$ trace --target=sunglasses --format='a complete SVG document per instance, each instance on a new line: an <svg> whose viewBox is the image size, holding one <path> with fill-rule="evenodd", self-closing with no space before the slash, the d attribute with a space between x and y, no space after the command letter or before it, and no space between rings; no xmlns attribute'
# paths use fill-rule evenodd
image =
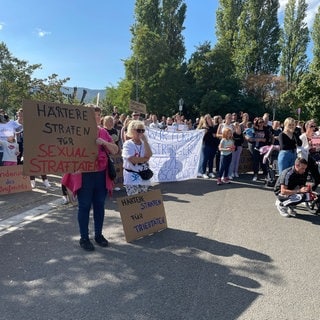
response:
<svg viewBox="0 0 320 320"><path fill-rule="evenodd" d="M311 125L310 128L315 128L317 126Z"/></svg>
<svg viewBox="0 0 320 320"><path fill-rule="evenodd" d="M145 131L145 129L136 129L137 133L144 133Z"/></svg>

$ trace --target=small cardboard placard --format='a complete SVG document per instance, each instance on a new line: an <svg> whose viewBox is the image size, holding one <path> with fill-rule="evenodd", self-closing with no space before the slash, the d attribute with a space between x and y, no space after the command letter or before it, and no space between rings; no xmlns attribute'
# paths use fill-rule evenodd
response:
<svg viewBox="0 0 320 320"><path fill-rule="evenodd" d="M122 221L124 231L127 243L134 240L159 231L167 228L167 222L163 203L163 199L160 190L156 189L148 192L126 197L118 198L117 201Z"/></svg>
<svg viewBox="0 0 320 320"><path fill-rule="evenodd" d="M119 153L115 155L111 155L109 156L113 159L116 172L117 175L114 181L114 187L119 187L119 188L123 187L123 160L121 154L122 153Z"/></svg>
<svg viewBox="0 0 320 320"><path fill-rule="evenodd" d="M31 187L30 178L29 176L23 176L22 172L23 168L22 165L16 165L14 166L0 166L0 194L8 194L29 191L31 191Z"/></svg>
<svg viewBox="0 0 320 320"><path fill-rule="evenodd" d="M82 172L89 172L95 170L98 150L96 143L97 131L94 108L29 100L23 101L24 121L24 156L23 171L25 175L35 175Z"/></svg>
<svg viewBox="0 0 320 320"><path fill-rule="evenodd" d="M146 114L146 104L141 103L137 101L131 100L130 101L129 108L131 111L143 114Z"/></svg>
<svg viewBox="0 0 320 320"><path fill-rule="evenodd" d="M240 158L239 166L238 171L240 173L244 173L253 171L253 163L252 156L250 152L247 148L243 148Z"/></svg>

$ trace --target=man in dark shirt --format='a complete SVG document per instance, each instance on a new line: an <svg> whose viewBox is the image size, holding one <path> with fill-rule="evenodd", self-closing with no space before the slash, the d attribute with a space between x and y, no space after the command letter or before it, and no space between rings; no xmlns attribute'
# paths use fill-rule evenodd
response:
<svg viewBox="0 0 320 320"><path fill-rule="evenodd" d="M293 166L282 171L282 172L278 178L274 187L274 192L277 197L276 203L275 204L280 214L281 215L287 217L296 215L292 207L306 200L306 195L309 191L309 189L306 185L306 169L308 164L306 160L302 158L297 158Z"/></svg>

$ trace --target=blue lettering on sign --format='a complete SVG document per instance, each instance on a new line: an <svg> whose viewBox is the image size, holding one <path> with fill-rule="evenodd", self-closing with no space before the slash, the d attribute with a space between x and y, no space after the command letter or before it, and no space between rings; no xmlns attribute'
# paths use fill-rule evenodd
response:
<svg viewBox="0 0 320 320"><path fill-rule="evenodd" d="M136 231L137 232L141 232L145 230L149 229L157 225L160 225L165 223L165 218L163 217L159 217L143 223L141 224L135 225L134 228Z"/></svg>
<svg viewBox="0 0 320 320"><path fill-rule="evenodd" d="M12 180L7 179L5 183L7 185L12 185L16 182L13 180Z"/></svg>
<svg viewBox="0 0 320 320"><path fill-rule="evenodd" d="M161 200L154 200L146 202L140 204L140 209L142 210L152 207L161 205Z"/></svg>

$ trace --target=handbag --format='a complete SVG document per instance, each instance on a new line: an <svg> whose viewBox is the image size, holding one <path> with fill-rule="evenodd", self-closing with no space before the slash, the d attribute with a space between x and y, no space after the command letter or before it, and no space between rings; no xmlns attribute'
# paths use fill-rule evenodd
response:
<svg viewBox="0 0 320 320"><path fill-rule="evenodd" d="M141 171L136 171L128 169L124 169L129 172L133 172L139 174L142 179L144 180L148 180L152 178L153 176L153 171L149 168Z"/></svg>
<svg viewBox="0 0 320 320"><path fill-rule="evenodd" d="M107 152L108 164L108 175L111 180L115 180L116 176L116 171L113 159L110 157L108 153Z"/></svg>
<svg viewBox="0 0 320 320"><path fill-rule="evenodd" d="M149 167L148 169L140 171L138 173L143 180L148 180L152 178L153 176L153 172Z"/></svg>

